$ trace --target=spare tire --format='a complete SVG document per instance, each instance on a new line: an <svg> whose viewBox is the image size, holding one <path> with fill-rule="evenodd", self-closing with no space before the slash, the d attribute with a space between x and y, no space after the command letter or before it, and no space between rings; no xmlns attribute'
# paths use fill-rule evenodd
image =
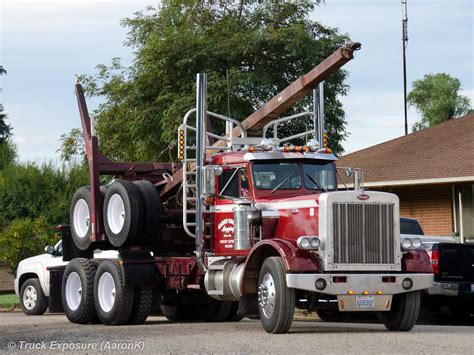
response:
<svg viewBox="0 0 474 355"><path fill-rule="evenodd" d="M90 215L91 217L90 198L91 195L89 186L83 186L76 190L71 202L70 213L70 217L71 233L73 241L77 248L81 250L88 250L92 243L90 237L92 232L91 230ZM107 189L101 185L100 189L99 210L102 210L102 206Z"/></svg>
<svg viewBox="0 0 474 355"><path fill-rule="evenodd" d="M129 245L138 243L142 232L143 218L143 208L140 190L130 181L117 180L108 188L104 203L103 211L104 219L104 227L110 243L117 248L123 245Z"/></svg>
<svg viewBox="0 0 474 355"><path fill-rule="evenodd" d="M134 183L140 191L144 209L143 214L144 219L143 221L142 240L143 244L148 244L158 240L160 235L160 204L160 194L154 185L150 181L142 180L134 181Z"/></svg>

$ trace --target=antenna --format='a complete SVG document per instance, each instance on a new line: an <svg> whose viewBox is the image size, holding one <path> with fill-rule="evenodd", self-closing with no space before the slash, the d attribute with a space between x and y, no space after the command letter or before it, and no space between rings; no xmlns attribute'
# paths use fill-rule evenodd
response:
<svg viewBox="0 0 474 355"><path fill-rule="evenodd" d="M402 34L403 56L403 74L404 96L404 113L405 135L409 134L408 133L407 110L407 81L406 58L406 50L408 43L408 37L407 26L408 22L407 9L407 0L401 0L402 6L403 7L402 12Z"/></svg>

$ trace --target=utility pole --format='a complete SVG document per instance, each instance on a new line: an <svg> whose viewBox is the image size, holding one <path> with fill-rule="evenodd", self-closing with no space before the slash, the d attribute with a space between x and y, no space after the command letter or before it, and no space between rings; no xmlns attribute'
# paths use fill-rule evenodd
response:
<svg viewBox="0 0 474 355"><path fill-rule="evenodd" d="M407 12L407 0L401 0L402 5L403 9L402 22L402 31L403 35L402 39L403 51L403 74L404 96L404 115L405 135L409 134L408 133L407 109L407 82L406 59L406 50L408 43L407 25L408 21Z"/></svg>

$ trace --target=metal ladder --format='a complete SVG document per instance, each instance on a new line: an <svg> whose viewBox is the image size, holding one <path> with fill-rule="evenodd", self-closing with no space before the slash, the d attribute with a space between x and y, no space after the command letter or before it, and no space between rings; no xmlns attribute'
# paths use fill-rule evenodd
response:
<svg viewBox="0 0 474 355"><path fill-rule="evenodd" d="M218 151L232 151L232 132L235 126L240 129L240 137L246 138L246 132L241 123L235 119L208 111L205 113L211 118L222 120L226 122L226 134L222 136L207 131L206 122L206 118L201 118L202 122L198 122L197 108L193 108L187 112L183 119L183 123L179 128L179 137L180 143L178 151L179 157L183 164L182 196L183 210L183 226L187 234L194 238L196 237L197 215L198 210L203 211L203 203L199 197L199 191L202 191L202 186L197 186L200 182L197 175L199 168L203 166L207 157ZM217 140L226 142L226 146L215 146L209 145L209 138L213 138ZM196 117L195 126L188 124L188 120L193 113ZM190 145L188 142L193 135L195 139L195 144ZM199 134L198 130L204 130L205 134ZM200 157L198 157L199 152L202 152ZM203 229L209 226L207 223Z"/></svg>

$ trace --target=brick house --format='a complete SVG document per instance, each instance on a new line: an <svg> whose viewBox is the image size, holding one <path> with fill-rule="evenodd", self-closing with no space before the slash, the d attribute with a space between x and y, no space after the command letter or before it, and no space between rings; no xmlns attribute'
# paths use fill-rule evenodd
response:
<svg viewBox="0 0 474 355"><path fill-rule="evenodd" d="M462 240L474 240L474 113L467 116L442 123L437 126L394 139L344 156L337 163L337 167L360 167L364 169L364 185L367 190L376 190L396 193L400 199L400 216L417 218L427 235L450 235L455 232Z"/></svg>

